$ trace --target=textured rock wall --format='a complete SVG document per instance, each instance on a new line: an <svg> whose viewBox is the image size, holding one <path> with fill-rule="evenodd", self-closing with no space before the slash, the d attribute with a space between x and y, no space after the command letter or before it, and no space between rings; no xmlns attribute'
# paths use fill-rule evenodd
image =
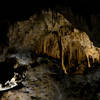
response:
<svg viewBox="0 0 100 100"><path fill-rule="evenodd" d="M36 14L32 16L29 20L17 22L13 25L10 27L8 35L9 41L9 48L8 52L15 52L17 48L18 52L19 53L12 55L12 56L19 60L19 63L18 67L21 68L20 64L24 62L30 61L32 60L33 62L32 64L28 64L27 69L28 67L26 74L26 78L22 83L24 86L7 91L0 94L0 99L3 100L20 100L24 99L35 100L66 100L66 99L71 100L99 100L100 98L100 88L99 83L100 85L100 79L99 60L100 48L95 47L91 41L86 33L77 29L71 25L71 23L61 14L44 11L39 14ZM41 54L39 53L46 54L54 58L61 58L63 63L62 64L64 69L63 70L72 73L67 75L63 74L63 72L60 67L61 67L58 60L53 59L49 59L49 57L44 58L40 57L36 58L37 62L35 65L33 59L29 59L27 59L32 57L27 54L31 51L26 52L25 52L25 48L26 50L31 49L31 50L33 54L33 50L36 54ZM74 74L78 74L81 73L81 75L72 75ZM20 70L18 74L22 74ZM88 67L92 67L90 66L94 67L88 69ZM82 73L85 71L85 74Z"/></svg>
<svg viewBox="0 0 100 100"><path fill-rule="evenodd" d="M50 11L41 11L38 15L38 13L29 18L29 20L18 22L11 26L9 29L8 35L9 39L9 43L10 47L19 48L27 48L32 49L35 53L39 55L40 54L44 55L45 54L52 57L59 59L61 59L62 65L62 67L65 73L67 73L67 71L69 68L75 66L73 67L86 66L91 67L91 63L98 63L100 62L99 55L99 49L95 47L91 41L86 33L77 29L61 14L60 13L49 10ZM67 63L67 68L66 66ZM90 60L91 59L93 60ZM81 65L82 64L84 65Z"/></svg>

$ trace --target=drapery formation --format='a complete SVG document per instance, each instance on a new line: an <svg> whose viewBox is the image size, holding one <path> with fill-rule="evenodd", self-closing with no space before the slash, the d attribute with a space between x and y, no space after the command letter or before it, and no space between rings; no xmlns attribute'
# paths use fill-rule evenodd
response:
<svg viewBox="0 0 100 100"><path fill-rule="evenodd" d="M50 10L48 11L41 11L41 13L39 14L35 14L27 20L26 21L18 22L10 27L9 30L8 36L9 38L9 43L10 47L19 48L29 48L33 50L33 52L37 54L37 55L41 54L43 55L45 54L49 56L53 57L57 59L60 59L62 66L63 71L64 69L64 73L79 71L79 73L83 73L85 69L85 68L90 67L94 64L99 64L100 62L100 53L99 55L100 50L97 46L96 48L91 41L86 33L76 28L61 14L57 12L55 14Z"/></svg>

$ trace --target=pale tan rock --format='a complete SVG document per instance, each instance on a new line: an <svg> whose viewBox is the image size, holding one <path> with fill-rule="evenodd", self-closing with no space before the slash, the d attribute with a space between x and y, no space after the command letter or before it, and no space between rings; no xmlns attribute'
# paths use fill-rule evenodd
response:
<svg viewBox="0 0 100 100"><path fill-rule="evenodd" d="M39 14L35 14L27 20L26 21L18 22L13 26L12 25L9 29L8 38L9 36L9 44L11 47L20 48L29 48L33 50L37 55L41 54L43 55L45 54L49 56L53 57L57 59L61 59L62 67L65 73L67 73L68 69L69 69L74 66L74 67L80 64L81 63L85 62L88 64L84 65L90 67L91 65L91 63L89 59L92 58L92 62L95 63L95 62L98 63L100 62L99 53L99 48L95 47L91 41L90 40L86 32L81 31L73 26L63 15L57 12L53 12L50 10L48 11L40 11L42 12L38 15ZM67 63L67 65L64 64ZM66 58L68 59L65 59Z"/></svg>

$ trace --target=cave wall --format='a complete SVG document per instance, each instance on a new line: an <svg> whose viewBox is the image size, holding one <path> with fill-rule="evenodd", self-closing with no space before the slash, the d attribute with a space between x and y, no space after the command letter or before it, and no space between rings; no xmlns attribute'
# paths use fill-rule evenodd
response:
<svg viewBox="0 0 100 100"><path fill-rule="evenodd" d="M30 16L34 15L35 13L39 13L38 14L44 9L46 10L51 9L55 11L59 12L65 16L74 26L81 30L86 32L89 36L92 41L93 41L96 46L100 46L99 32L100 20L100 13L99 11L100 9L97 1L90 1L92 2L85 0L80 1L78 0L74 1L70 0L59 0L51 1L53 0L47 2L43 1L41 2L37 1L37 2L34 1L33 3L29 2L25 2L23 5L21 2L15 2L9 5L9 4L2 6L0 6L0 39L0 52L2 52L4 48L9 46L9 42L8 35L7 37L9 27L18 21L21 21L28 20ZM41 5L38 4L40 3ZM3 8L6 7L5 9ZM3 5L2 3L1 5Z"/></svg>

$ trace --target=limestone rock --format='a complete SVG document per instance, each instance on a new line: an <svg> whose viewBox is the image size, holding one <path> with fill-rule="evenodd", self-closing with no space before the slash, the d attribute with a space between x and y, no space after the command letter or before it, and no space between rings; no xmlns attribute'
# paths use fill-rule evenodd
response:
<svg viewBox="0 0 100 100"><path fill-rule="evenodd" d="M26 21L18 22L10 27L9 30L8 36L9 38L9 43L10 47L21 48L29 48L33 50L33 52L37 54L38 56L39 54L46 55L53 57L57 59L60 59L62 64L62 67L65 73L70 72L69 70L74 68L74 71L77 71L81 64L90 68L91 64L97 63L98 65L100 62L100 57L99 52L100 52L99 48L95 47L91 41L86 33L77 29L61 14L57 12L53 12L50 10L48 11L41 11L40 14L35 14L27 20Z"/></svg>

